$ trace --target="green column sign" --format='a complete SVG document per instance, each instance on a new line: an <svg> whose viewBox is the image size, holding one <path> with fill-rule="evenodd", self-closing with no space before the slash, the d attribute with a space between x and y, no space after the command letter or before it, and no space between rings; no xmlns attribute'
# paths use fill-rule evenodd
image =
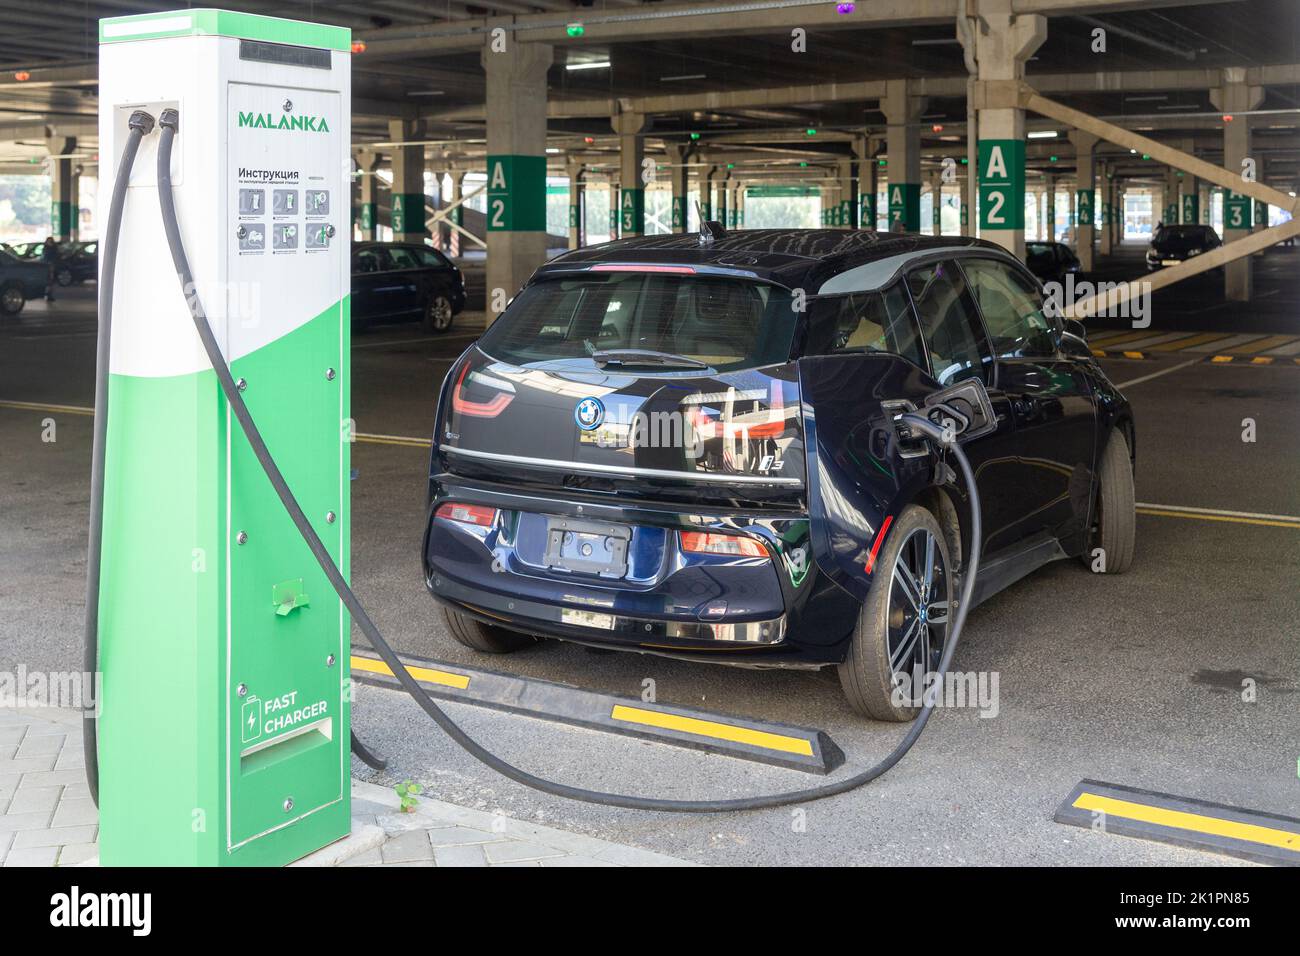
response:
<svg viewBox="0 0 1300 956"><path fill-rule="evenodd" d="M75 213L72 203L64 201L54 201L51 205L51 234L61 240L67 240L71 238L73 224L75 220Z"/></svg>
<svg viewBox="0 0 1300 956"><path fill-rule="evenodd" d="M1223 226L1225 230L1242 230L1251 228L1252 201L1249 197L1232 191L1226 191L1224 195L1223 212Z"/></svg>
<svg viewBox="0 0 1300 956"><path fill-rule="evenodd" d="M425 232L423 215L425 197L421 194L393 194L392 199L391 227L394 234L421 234Z"/></svg>
<svg viewBox="0 0 1300 956"><path fill-rule="evenodd" d="M1076 226L1090 226L1094 224L1094 213L1095 189L1079 189L1076 195Z"/></svg>
<svg viewBox="0 0 1300 956"><path fill-rule="evenodd" d="M643 188L622 188L620 198L620 222L622 234L627 235L638 235L644 232L644 220L645 192Z"/></svg>
<svg viewBox="0 0 1300 956"><path fill-rule="evenodd" d="M685 229L686 221L686 198L682 196L674 196L672 200L672 227L674 231L680 231Z"/></svg>
<svg viewBox="0 0 1300 956"><path fill-rule="evenodd" d="M978 144L979 210L981 229L998 230L1020 230L1024 229L1025 173L1025 145L1023 140L998 139L994 140L980 140Z"/></svg>
<svg viewBox="0 0 1300 956"><path fill-rule="evenodd" d="M372 202L368 203L361 203L358 212L358 222L362 229L368 232L374 229L376 217L376 204Z"/></svg>
<svg viewBox="0 0 1300 956"><path fill-rule="evenodd" d="M916 183L891 183L888 188L888 199L889 221L891 228L897 223L901 223L905 231L914 232L919 230L920 220L920 185Z"/></svg>
<svg viewBox="0 0 1300 956"><path fill-rule="evenodd" d="M1182 197L1181 210L1182 208L1181 222L1185 224L1194 224L1198 223L1198 197L1196 193L1188 193Z"/></svg>
<svg viewBox="0 0 1300 956"><path fill-rule="evenodd" d="M845 198L840 205L840 224L853 229L856 225L853 221L853 214L854 208L851 200Z"/></svg>
<svg viewBox="0 0 1300 956"><path fill-rule="evenodd" d="M1254 224L1260 226L1267 227L1269 218L1268 211L1268 204L1257 200L1254 206Z"/></svg>
<svg viewBox="0 0 1300 956"><path fill-rule="evenodd" d="M860 196L860 227L875 230L877 223L876 208L874 195L865 193Z"/></svg>
<svg viewBox="0 0 1300 956"><path fill-rule="evenodd" d="M577 204L570 204L568 208L568 224L570 228L577 228L579 224L579 208Z"/></svg>
<svg viewBox="0 0 1300 956"><path fill-rule="evenodd" d="M488 181L487 186L487 231L546 231L546 156L499 154L487 156Z"/></svg>

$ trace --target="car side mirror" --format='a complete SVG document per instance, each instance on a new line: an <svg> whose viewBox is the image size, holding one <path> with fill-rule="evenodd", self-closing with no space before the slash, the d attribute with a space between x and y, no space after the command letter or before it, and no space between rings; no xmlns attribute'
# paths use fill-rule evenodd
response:
<svg viewBox="0 0 1300 956"><path fill-rule="evenodd" d="M1079 320L1071 318L1067 318L1063 320L1063 331L1085 342L1087 341L1087 331L1085 325Z"/></svg>

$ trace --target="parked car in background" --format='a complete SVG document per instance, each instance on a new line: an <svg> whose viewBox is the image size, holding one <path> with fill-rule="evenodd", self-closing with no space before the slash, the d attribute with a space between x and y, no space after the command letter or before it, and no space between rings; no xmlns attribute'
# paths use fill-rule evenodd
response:
<svg viewBox="0 0 1300 956"><path fill-rule="evenodd" d="M18 256L8 248L0 249L0 314L11 316L20 313L28 299L44 297L45 293L48 270L45 264L39 258L33 259Z"/></svg>
<svg viewBox="0 0 1300 956"><path fill-rule="evenodd" d="M1223 242L1213 228L1207 225L1165 225L1156 231L1146 253L1146 264L1149 271L1154 271L1163 267L1177 265L1188 259L1221 246Z"/></svg>
<svg viewBox="0 0 1300 956"><path fill-rule="evenodd" d="M427 331L441 333L449 329L455 315L463 310L465 303L465 285L461 272L445 255L429 246L403 243L361 242L352 246L351 312L354 323L412 319L419 319Z"/></svg>
<svg viewBox="0 0 1300 956"><path fill-rule="evenodd" d="M1025 262L1030 271L1043 282L1055 282L1064 283L1066 274L1075 274L1077 280L1082 278L1080 262L1073 250L1063 243L1044 241L1028 241L1026 245Z"/></svg>
<svg viewBox="0 0 1300 956"><path fill-rule="evenodd" d="M98 240L63 243L59 246L60 260L55 269L55 280L59 286L66 286L97 278L98 270L98 262L97 258Z"/></svg>

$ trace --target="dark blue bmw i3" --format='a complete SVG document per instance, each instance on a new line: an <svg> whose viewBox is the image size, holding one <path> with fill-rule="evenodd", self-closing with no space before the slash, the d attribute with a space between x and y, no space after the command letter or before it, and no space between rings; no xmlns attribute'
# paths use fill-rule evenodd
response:
<svg viewBox="0 0 1300 956"><path fill-rule="evenodd" d="M1127 569L1134 550L1133 419L1129 404L1047 303L1038 282L1019 261L995 245L974 239L828 230L724 231L712 223L701 233L628 239L568 252L543 266L479 340L454 364L441 390L430 470L430 509L422 551L427 587L444 607L451 636L479 652L506 653L540 637L750 667L817 668L836 664L850 705L875 720L909 720L919 701L898 691L904 680L933 672L944 647L969 545L970 501L951 466L899 422L900 415L936 404L969 412L961 444L976 471L985 538L974 598L978 603L1049 561L1074 556L1109 574Z"/></svg>

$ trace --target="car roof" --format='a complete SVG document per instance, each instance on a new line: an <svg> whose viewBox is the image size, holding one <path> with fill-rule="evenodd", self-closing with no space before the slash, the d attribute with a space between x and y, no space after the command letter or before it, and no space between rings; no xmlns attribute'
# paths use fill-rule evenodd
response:
<svg viewBox="0 0 1300 956"><path fill-rule="evenodd" d="M731 231L705 244L696 233L634 237L576 249L553 258L536 272L534 280L599 264L663 264L686 265L752 276L790 288L804 288L811 294L829 294L877 288L904 264L940 253L986 252L1010 258L1001 247L985 240L959 236L924 236L919 234L837 229L767 229Z"/></svg>

